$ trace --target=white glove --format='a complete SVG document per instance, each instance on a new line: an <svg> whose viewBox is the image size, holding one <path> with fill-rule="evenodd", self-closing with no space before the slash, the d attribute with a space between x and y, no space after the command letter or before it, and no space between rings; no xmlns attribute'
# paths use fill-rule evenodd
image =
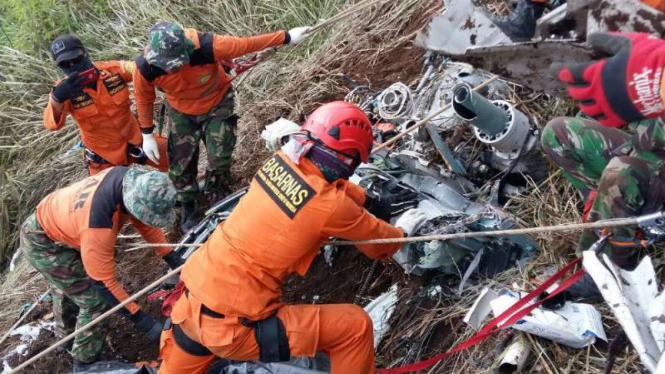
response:
<svg viewBox="0 0 665 374"><path fill-rule="evenodd" d="M267 48L259 52L258 52L256 56L258 61L264 61L272 58L276 53L277 49L273 47L269 48Z"/></svg>
<svg viewBox="0 0 665 374"><path fill-rule="evenodd" d="M157 164L159 163L160 155L158 146L153 134L142 134L143 139L142 148L148 158L152 161Z"/></svg>
<svg viewBox="0 0 665 374"><path fill-rule="evenodd" d="M295 133L299 133L301 128L295 123L281 117L279 120L267 126L260 136L266 141L266 146L268 150L274 152L278 150L282 147L284 138Z"/></svg>
<svg viewBox="0 0 665 374"><path fill-rule="evenodd" d="M289 44L294 45L299 43L306 39L309 35L308 36L308 31L312 28L308 26L304 26L306 27L299 27L289 30L290 40Z"/></svg>
<svg viewBox="0 0 665 374"><path fill-rule="evenodd" d="M396 220L395 226L403 230L406 236L411 236L426 220L426 216L420 209L414 208L407 211L401 216Z"/></svg>

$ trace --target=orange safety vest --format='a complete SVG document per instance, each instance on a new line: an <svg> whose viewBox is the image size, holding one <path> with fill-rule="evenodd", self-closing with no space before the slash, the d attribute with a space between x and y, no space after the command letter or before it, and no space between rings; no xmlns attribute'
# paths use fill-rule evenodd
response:
<svg viewBox="0 0 665 374"><path fill-rule="evenodd" d="M230 87L231 78L224 70L221 61L228 60L271 47L283 44L286 36L284 31L252 37L240 38L216 35L211 33L203 33L191 28L185 28L185 36L194 43L194 50L190 57L190 62L173 73L166 73L149 65L143 56L136 59L137 68L134 75L135 94L141 127L147 128L153 126L153 106L155 99L155 87L159 87L166 95L166 100L170 106L180 112L190 115L200 115L208 113L212 108L220 102Z"/></svg>
<svg viewBox="0 0 665 374"><path fill-rule="evenodd" d="M665 0L641 0L644 4L648 5L660 11L665 12Z"/></svg>
<svg viewBox="0 0 665 374"><path fill-rule="evenodd" d="M118 233L125 223L130 221L145 240L150 243L167 243L161 229L148 226L122 210L122 180L128 168L120 166L104 170L96 175L84 179L72 185L55 191L42 200L36 210L37 220L49 238L56 242L63 243L70 247L80 250L83 264L86 272L93 280L101 282L119 302L128 298L127 292L122 288L115 275L115 244ZM162 257L173 250L168 247L159 247L154 251ZM125 306L131 314L135 313L139 308L135 303Z"/></svg>
<svg viewBox="0 0 665 374"><path fill-rule="evenodd" d="M59 119L54 118L53 103L51 97L44 113L44 126L49 130L55 131L61 129L64 125L68 114L72 115L80 130L80 135L84 145L113 165L128 165L127 144L130 143L137 146L142 146L142 137L138 123L131 110L130 94L127 83L132 81L133 62L120 61L94 62L100 72L95 89L83 88L82 92L72 99L65 102Z"/></svg>
<svg viewBox="0 0 665 374"><path fill-rule="evenodd" d="M284 305L281 299L283 280L292 273L304 275L323 244L331 236L352 240L398 237L402 237L404 232L376 218L363 208L365 194L363 189L345 180L330 183L325 180L317 167L304 157L298 166L280 151L265 162L252 181L249 190L227 220L216 229L208 241L188 259L182 273L182 279L191 293L210 309L231 316L240 316L255 320L266 318L275 310ZM359 250L372 258L387 259L400 248L402 244L360 245Z"/></svg>

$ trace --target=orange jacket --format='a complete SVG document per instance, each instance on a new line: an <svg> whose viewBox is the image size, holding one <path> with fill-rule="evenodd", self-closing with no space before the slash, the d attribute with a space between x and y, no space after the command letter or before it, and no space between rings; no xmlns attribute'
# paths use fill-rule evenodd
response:
<svg viewBox="0 0 665 374"><path fill-rule="evenodd" d="M127 83L132 81L133 62L123 61L108 61L93 63L100 71L96 89L84 88L80 95L71 100L67 100L64 104L60 118L55 118L51 98L44 112L44 126L49 130L53 131L61 129L65 124L67 115L71 114L79 127L81 137L85 146L90 149L113 165L127 165L127 143L139 146L143 143L138 123L131 110L130 94Z"/></svg>
<svg viewBox="0 0 665 374"><path fill-rule="evenodd" d="M190 292L206 306L217 312L232 316L242 316L255 320L266 318L276 309L283 305L281 299L283 282L286 276L293 273L304 275L323 244L331 236L352 240L395 237L403 237L403 231L373 216L363 208L365 194L363 189L344 180L328 183L316 166L304 158L298 166L278 151L257 173L247 193L224 224L220 225L205 244L188 259L182 273L182 278ZM372 258L387 259L399 249L401 244L358 246L359 250Z"/></svg>
<svg viewBox="0 0 665 374"><path fill-rule="evenodd" d="M665 0L641 0L643 3L648 5L658 10L665 12Z"/></svg>
<svg viewBox="0 0 665 374"><path fill-rule="evenodd" d="M211 33L204 33L188 28L185 32L186 37L194 42L195 49L190 58L190 63L182 67L178 71L169 74L148 64L143 55L136 59L137 68L133 75L134 87L134 92L137 104L139 121L142 128L151 128L153 124L153 106L155 99L155 87L159 88L165 92L167 101L169 105L180 112L191 115L201 115L210 111L224 96L230 85L230 76L226 74L220 62L224 60L228 60L271 47L284 44L286 35L284 31L252 37L242 38L216 35Z"/></svg>
<svg viewBox="0 0 665 374"><path fill-rule="evenodd" d="M80 250L83 264L87 274L94 280L95 284L109 304L114 305L128 298L128 294L116 279L114 258L116 237L125 223L129 220L144 239L149 243L167 243L161 229L148 226L127 213L123 213L122 200L122 179L129 168L120 166L108 169L65 188L55 191L42 200L35 211L40 225L52 240ZM155 251L158 255L163 256L171 252L173 248L159 247ZM133 314L140 308L133 303L126 306L127 311Z"/></svg>

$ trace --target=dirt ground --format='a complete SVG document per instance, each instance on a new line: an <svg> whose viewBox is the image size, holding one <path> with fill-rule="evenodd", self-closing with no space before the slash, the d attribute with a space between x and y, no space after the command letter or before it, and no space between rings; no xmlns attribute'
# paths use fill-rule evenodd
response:
<svg viewBox="0 0 665 374"><path fill-rule="evenodd" d="M368 274L373 262L355 249L346 247L338 249L334 255L332 267L328 265L322 255L317 256L305 277L291 276L286 282L284 290L284 301L295 304L314 303L353 303L357 293ZM158 345L151 343L120 316L112 316L104 353L103 360L117 360L126 362L152 361L158 357ZM123 269L120 273L121 281L130 294L151 282L167 271L161 260L149 252L132 252L119 255L118 269ZM378 264L366 293L362 296L368 298L377 296L384 292L393 284L404 280L404 276L400 269L390 265ZM51 354L26 369L26 373L43 374L56 374L69 373L72 362L68 353L61 351ZM15 356L8 360L9 365L14 367L56 342L55 333L48 331L42 331L41 335L29 348L26 356ZM51 302L45 302L31 314L27 321L38 321L48 315L52 320ZM164 321L160 311L161 305L158 301L150 302L143 300L140 304L143 310ZM18 337L11 337L0 348L3 355L14 347L19 344ZM369 299L361 298L359 304L366 304Z"/></svg>

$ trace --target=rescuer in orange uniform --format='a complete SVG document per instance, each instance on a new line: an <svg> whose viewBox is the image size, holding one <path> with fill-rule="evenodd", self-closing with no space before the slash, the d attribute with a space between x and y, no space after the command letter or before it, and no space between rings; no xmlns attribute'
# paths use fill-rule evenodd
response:
<svg viewBox="0 0 665 374"><path fill-rule="evenodd" d="M182 231L187 233L197 222L197 200L199 189L196 179L198 170L199 142L203 141L206 147L208 164L205 179L205 190L209 200L212 204L230 193L232 153L236 140L237 117L234 112L234 96L231 84L231 77L225 71L221 62L283 44L294 44L306 38L307 27L296 28L288 32L283 31L246 38L223 36L182 27L172 22L159 22L151 28L146 52L136 59L136 70L133 78L140 125L144 133L153 133L153 106L158 88L165 93L171 122L168 144L169 174L178 191L178 199L183 205Z"/></svg>
<svg viewBox="0 0 665 374"><path fill-rule="evenodd" d="M263 164L251 184L249 190L227 220L217 228L208 241L188 259L181 275L187 290L175 305L172 314L172 328L163 332L160 356L163 360L159 374L186 374L205 373L216 355L233 360L258 360L269 362L288 360L292 356L313 356L318 349L330 355L333 374L369 374L375 371L372 322L363 309L355 305L286 305L281 301L283 280L293 272L304 275L323 243L332 237L354 240L403 237L412 233L426 218L418 209L407 210L397 221L395 227L371 214L388 218L415 205L415 193L397 196L371 196L348 180L361 161L367 162L373 143L371 123L359 108L343 101L325 104L310 115L303 128L306 134L293 135L288 143ZM388 259L400 248L401 244L359 245L358 250L375 259Z"/></svg>
<svg viewBox="0 0 665 374"><path fill-rule="evenodd" d="M128 167L121 166L110 168L65 188L55 191L42 200L35 211L23 224L21 232L21 248L31 264L50 282L57 330L62 337L74 331L75 326L82 327L104 313L108 306L114 306L127 299L128 295L116 278L114 257L116 238L125 223L130 222L148 243L167 243L160 228L172 225L174 220L175 188L165 173L139 165ZM105 339L107 323L103 322L76 337L71 350L74 360L74 371L80 371L100 359ZM134 303L130 303L120 312L134 323L138 330L146 334L153 341L158 340L163 326ZM184 262L170 247L159 247L154 250L174 269Z"/></svg>
<svg viewBox="0 0 665 374"><path fill-rule="evenodd" d="M91 175L116 165L126 166L132 163L148 164L166 172L168 168L167 157L160 157L160 152L166 155L166 139L162 137L155 138L150 134L142 135L137 121L132 112L128 83L132 83L133 62L121 61L92 62L88 53L78 38L73 35L64 35L55 39L50 47L52 58L67 77L57 82L50 95L48 104L44 112L44 126L51 131L60 130L65 124L67 115L71 114L79 127L81 138L85 148L85 156Z"/></svg>

